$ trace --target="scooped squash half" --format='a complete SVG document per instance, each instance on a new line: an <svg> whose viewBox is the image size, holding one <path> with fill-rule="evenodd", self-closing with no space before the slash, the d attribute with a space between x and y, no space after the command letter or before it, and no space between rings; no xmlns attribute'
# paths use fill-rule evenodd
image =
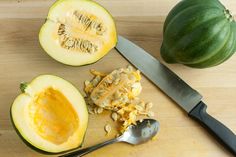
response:
<svg viewBox="0 0 236 157"><path fill-rule="evenodd" d="M21 86L23 93L18 96L15 100L11 108L11 116L13 124L17 131L24 140L29 144L36 148L45 152L52 153L58 153L73 149L78 147L82 144L83 140L87 127L88 119L88 115L87 108L85 102L83 98L77 89L70 83L59 77L51 75L41 75L33 80L30 84L24 84Z"/></svg>
<svg viewBox="0 0 236 157"><path fill-rule="evenodd" d="M106 54L116 45L117 39L116 29L114 21L112 17L107 10L98 4L90 0L58 0L50 9L47 19L45 23L42 27L39 34L39 39L40 43L43 48L51 57L60 62L66 64L76 66L88 64L95 62L101 58Z"/></svg>

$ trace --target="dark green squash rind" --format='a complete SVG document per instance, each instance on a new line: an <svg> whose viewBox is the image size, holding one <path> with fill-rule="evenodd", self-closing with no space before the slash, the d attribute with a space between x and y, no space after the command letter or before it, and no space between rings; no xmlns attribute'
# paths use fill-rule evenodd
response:
<svg viewBox="0 0 236 157"><path fill-rule="evenodd" d="M182 36L191 32L191 29L189 28L196 29L201 23L205 23L210 21L208 20L213 20L218 17L223 15L223 12L217 12L215 8L211 10L210 11L207 7L203 7L206 9L201 10L201 12L199 14L200 17L192 17L194 16L190 15L196 12L199 8L197 7L192 10L192 12L193 13L184 15L182 20L181 18L176 20L176 23L172 24L174 25L173 28L175 29L170 29L164 33L164 37L163 42L161 48L161 55L164 60L168 63L176 63L175 57L173 57L170 49L176 45L176 40L177 42L180 38L180 36ZM184 19L186 24L184 24L178 21L183 21ZM197 22L192 21L193 18L196 18L193 20L197 20ZM212 14L212 10L214 10L214 15ZM185 18L186 16L190 18ZM206 15L207 13L207 17Z"/></svg>
<svg viewBox="0 0 236 157"><path fill-rule="evenodd" d="M163 33L164 33L166 28L169 23L173 18L175 16L183 11L190 6L199 5L199 2L202 2L202 0L183 0L177 4L169 13L165 21L164 26ZM223 9L224 11L225 7L217 0L204 0L204 4L202 4L200 5L207 6L216 7L220 9ZM188 1L187 3L185 2Z"/></svg>
<svg viewBox="0 0 236 157"><path fill-rule="evenodd" d="M231 26L234 31L233 30L235 43L234 52L236 52L236 21L232 21L234 22L231 24Z"/></svg>
<svg viewBox="0 0 236 157"><path fill-rule="evenodd" d="M227 40L225 45L224 46L221 50L218 50L222 53L216 53L216 55L203 62L196 64L190 64L186 66L188 66L197 68L201 68L212 67L218 65L222 63L228 59L234 54L235 38L235 33L233 32L231 32L230 36Z"/></svg>
<svg viewBox="0 0 236 157"><path fill-rule="evenodd" d="M175 62L181 63L183 64L196 63L200 62L206 58L214 55L210 53L212 53L216 52L216 49L222 48L224 43L220 43L216 41L218 40L217 36L222 35L227 35L228 31L227 29L222 29L226 26L227 20L219 20L224 18L221 15L221 17L214 18L201 25L192 30L192 32L182 36L179 36L179 40L177 42L176 40L171 42L169 41L165 42L164 40L163 44L167 43L168 51L169 52L161 52L164 59L165 59L164 56L167 55L175 60ZM166 38L176 38L178 37L169 36ZM206 45L207 42L212 42L213 44L209 44ZM215 41L220 44L214 44L214 42ZM215 24L218 24L218 26L214 27ZM199 43L198 41L203 41ZM201 34L203 35L198 35Z"/></svg>
<svg viewBox="0 0 236 157"><path fill-rule="evenodd" d="M194 63L194 64L202 62L213 56L223 47L225 43L223 42L222 41L221 37L229 36L229 28L225 26L227 21L222 21L224 20L221 21L217 23L218 27L211 27L210 23L208 26L202 28L198 27L200 28L197 30L193 30L193 32L187 35L184 41L181 40L185 38L184 37L180 40L183 42L186 42L186 40L190 40L191 42L184 47L186 48L181 50L182 47L181 46L175 50L174 51L178 50L181 53L173 53L180 56L175 56L178 63L186 64L190 63ZM204 30L208 27L212 30L207 30L205 33ZM202 35L199 36L198 34L201 34L202 31ZM218 44L213 44L215 43L220 43ZM202 41L203 42L198 42L198 41ZM215 22L213 22L214 26ZM176 45L180 45L182 44L178 44Z"/></svg>
<svg viewBox="0 0 236 157"><path fill-rule="evenodd" d="M194 29L198 28L199 26L204 24L214 19L224 15L222 11L216 8L213 8L209 9L209 7L205 7L204 5L204 8L197 6L199 7L192 8L187 12L181 16L172 20L171 24L168 25L170 29L166 29L166 31L164 34L164 39L171 40L173 41L166 41L169 42L173 42L177 40L179 36L183 36L189 33ZM198 16L193 16L193 14L197 12L198 10ZM199 10L200 8L200 12Z"/></svg>
<svg viewBox="0 0 236 157"><path fill-rule="evenodd" d="M232 36L233 40L232 38L232 51L230 51L228 55L224 57L226 58L222 59L222 61L215 64L214 66L218 65L224 62L230 58L232 56L233 56L236 51L236 22L234 27L231 27L235 30L233 31L232 32L233 35Z"/></svg>
<svg viewBox="0 0 236 157"><path fill-rule="evenodd" d="M231 33L230 27L231 24L235 25L235 23L227 19L224 12L226 10L224 6L217 0L207 0L203 2L202 0L183 0L174 7L169 14L164 24L163 41L161 48L161 55L164 60L168 63L180 63L184 64L188 66L199 68L204 68L214 66L224 62L234 54L236 48L229 45L236 45L235 35L230 37L230 34L236 34L236 30L234 28ZM221 19L215 21L215 24L210 25L209 22L211 20L220 17ZM194 29L200 29L199 32L194 35L190 36ZM209 28L209 29L204 32L200 26L205 24L205 28ZM211 32L212 29L219 29L218 33ZM223 27L218 24L222 22L226 22ZM229 38L233 39L231 43ZM186 35L186 39L182 39ZM178 40L183 40L182 43ZM206 21L207 23L201 24ZM200 21L197 21L199 17ZM201 36L206 36L202 38ZM200 9L199 11L196 9ZM207 20L203 19L206 18Z"/></svg>
<svg viewBox="0 0 236 157"><path fill-rule="evenodd" d="M10 119L13 127L17 134L24 143L25 144L32 149L38 152L39 153L45 154L48 155L52 155L57 153L53 153L41 150L42 149L39 149L31 144L26 140L25 139L21 134L17 128L16 127L13 120L12 113L12 106L10 109Z"/></svg>
<svg viewBox="0 0 236 157"><path fill-rule="evenodd" d="M169 55L170 54L168 50L169 49L165 47L167 46L163 43L162 43L160 51L161 51L161 56L164 61L171 64L173 63L177 63L174 58Z"/></svg>
<svg viewBox="0 0 236 157"><path fill-rule="evenodd" d="M231 23L231 29L233 29L233 31L231 31L231 35L229 39L228 40L227 44L219 51L222 53L217 53L217 55L213 56L214 57L210 59L198 64L190 64L186 65L195 68L207 68L219 65L229 59L236 51L236 26L235 22L233 23Z"/></svg>

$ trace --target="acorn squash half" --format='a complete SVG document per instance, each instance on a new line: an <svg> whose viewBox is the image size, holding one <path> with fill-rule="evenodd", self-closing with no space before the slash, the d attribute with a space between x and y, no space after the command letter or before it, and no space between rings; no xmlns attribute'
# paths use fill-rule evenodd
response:
<svg viewBox="0 0 236 157"><path fill-rule="evenodd" d="M88 119L88 115L87 108L85 102L83 98L77 89L70 83L59 77L51 75L41 75L28 84L22 84L21 87L23 93L18 96L15 100L11 108L11 118L15 128L17 129L17 133L29 144L33 146L32 148L36 148L45 152L52 153L58 153L70 150L78 147L82 144L83 140L87 127Z"/></svg>
<svg viewBox="0 0 236 157"><path fill-rule="evenodd" d="M39 40L42 47L51 57L60 62L69 65L78 66L93 63L100 59L112 49L116 45L117 39L116 27L114 21L112 17L107 10L98 4L90 0L59 0L53 4L49 11L46 22L42 27L39 34Z"/></svg>

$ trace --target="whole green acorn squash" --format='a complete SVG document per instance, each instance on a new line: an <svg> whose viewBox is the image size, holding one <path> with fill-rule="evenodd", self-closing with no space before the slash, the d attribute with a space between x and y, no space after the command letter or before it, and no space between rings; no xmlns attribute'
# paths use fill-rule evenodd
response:
<svg viewBox="0 0 236 157"><path fill-rule="evenodd" d="M232 56L236 50L236 23L233 18L229 11L217 0L182 0L171 10L166 19L164 25L163 38L163 42L161 48L161 54L163 59L168 63L179 63L184 64L191 67L200 68L205 68L214 66L218 65L222 63Z"/></svg>

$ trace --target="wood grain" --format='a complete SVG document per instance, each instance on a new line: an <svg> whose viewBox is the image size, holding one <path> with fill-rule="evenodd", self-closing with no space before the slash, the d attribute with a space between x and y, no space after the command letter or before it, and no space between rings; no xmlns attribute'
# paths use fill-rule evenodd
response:
<svg viewBox="0 0 236 157"><path fill-rule="evenodd" d="M21 81L28 81L40 74L52 74L60 76L70 81L74 84L82 91L83 87L83 81L92 77L89 73L89 69L94 68L101 71L109 72L118 67L123 67L129 63L114 50L112 51L97 63L91 65L80 67L72 67L60 64L48 56L41 48L38 41L38 32L46 17L49 6L55 1L51 0L0 0L0 26L1 30L0 35L0 89L0 112L0 156L20 157L43 156L27 147L19 138L13 129L10 120L9 110L14 99L20 92L18 88ZM89 157L154 157L158 156L163 157L197 157L201 156L206 157L231 157L232 155L219 144L200 126L189 118L177 105L166 96L156 87L143 77L142 81L143 89L141 96L144 100L151 101L155 104L154 109L156 115L155 118L159 120L162 128L156 141L151 141L145 144L137 146L132 146L125 144L117 144L109 146L87 155ZM179 0L97 0L112 13L116 21L119 34L123 35L138 44L157 58L162 61L159 51L162 40L162 31L163 23L168 12ZM236 56L233 56L230 60L219 66L208 69L193 69L180 65L166 65L175 72L193 87L204 95L204 100L208 105L208 112L221 121L236 132L236 98ZM104 141L114 136L106 136L103 127L109 121L115 128L116 126L111 122L108 112L98 116L91 115L89 119L89 125L85 140L84 147L89 146ZM222 0L223 3L230 8L235 16L236 12L236 0Z"/></svg>
<svg viewBox="0 0 236 157"><path fill-rule="evenodd" d="M170 10L176 3L180 1L181 0L95 0L109 10L112 14L114 16L120 16L124 17L129 16L166 16L167 14ZM45 18L47 14L48 8L53 4L55 0L37 0L37 2L33 0L1 0L0 5L0 18ZM221 2L225 4L226 7L230 9L233 14L236 14L235 5L236 7L236 1L232 0L221 0Z"/></svg>

